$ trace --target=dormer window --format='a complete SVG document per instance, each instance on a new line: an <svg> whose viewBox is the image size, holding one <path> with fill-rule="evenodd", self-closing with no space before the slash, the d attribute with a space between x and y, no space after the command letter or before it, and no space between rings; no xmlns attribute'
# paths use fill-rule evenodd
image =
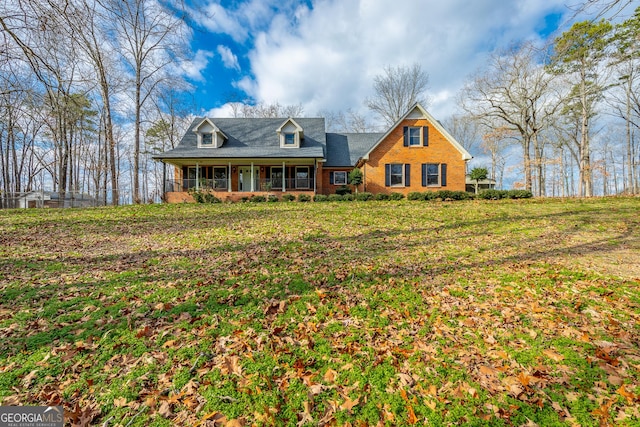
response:
<svg viewBox="0 0 640 427"><path fill-rule="evenodd" d="M304 137L303 129L297 124L293 118L288 118L276 131L279 136L280 144L280 148L299 148Z"/></svg>
<svg viewBox="0 0 640 427"><path fill-rule="evenodd" d="M198 148L220 148L226 139L228 139L224 133L209 119L205 117L193 130L196 134Z"/></svg>
<svg viewBox="0 0 640 427"><path fill-rule="evenodd" d="M202 136L201 145L205 146L209 146L213 144L213 135L210 133L203 133Z"/></svg>

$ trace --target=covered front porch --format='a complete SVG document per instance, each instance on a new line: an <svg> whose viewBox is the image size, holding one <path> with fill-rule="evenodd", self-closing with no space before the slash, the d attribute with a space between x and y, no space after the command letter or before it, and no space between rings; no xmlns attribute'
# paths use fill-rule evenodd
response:
<svg viewBox="0 0 640 427"><path fill-rule="evenodd" d="M167 179L164 186L165 200L170 201L190 201L189 193L195 191L208 191L223 200L238 200L248 196L263 193L268 194L289 192L314 194L318 191L317 184L317 178L320 167L316 159L304 160L297 159L293 161L253 161L239 160L224 163L218 162L196 162L192 164L175 165L174 179Z"/></svg>

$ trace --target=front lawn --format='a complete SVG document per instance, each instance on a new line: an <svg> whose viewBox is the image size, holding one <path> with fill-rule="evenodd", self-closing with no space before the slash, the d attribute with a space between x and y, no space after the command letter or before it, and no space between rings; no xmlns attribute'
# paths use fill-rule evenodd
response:
<svg viewBox="0 0 640 427"><path fill-rule="evenodd" d="M0 400L3 405L64 405L68 424L109 426L378 425L630 426L640 424L640 198L609 198L586 200L465 201L455 202L395 201L134 206L96 209L0 211Z"/></svg>

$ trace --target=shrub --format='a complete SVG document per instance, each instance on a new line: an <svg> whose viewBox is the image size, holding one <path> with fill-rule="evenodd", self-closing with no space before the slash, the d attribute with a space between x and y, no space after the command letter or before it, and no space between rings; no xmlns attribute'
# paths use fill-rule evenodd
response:
<svg viewBox="0 0 640 427"><path fill-rule="evenodd" d="M277 196L275 195L268 195L267 200L269 202L278 202L279 200Z"/></svg>
<svg viewBox="0 0 640 427"><path fill-rule="evenodd" d="M344 200L342 195L336 194L332 194L328 196L327 195L327 200L331 202L339 201L343 201Z"/></svg>
<svg viewBox="0 0 640 427"><path fill-rule="evenodd" d="M483 191L479 193L478 197L482 199L489 200L498 200L505 197L506 195L506 191L502 190L489 189Z"/></svg>
<svg viewBox="0 0 640 427"><path fill-rule="evenodd" d="M374 199L379 201L388 200L390 199L390 196L388 194L384 193L377 193L374 198Z"/></svg>
<svg viewBox="0 0 640 427"><path fill-rule="evenodd" d="M266 197L264 196L258 195L254 195L250 197L249 201L252 202L257 203L266 202Z"/></svg>
<svg viewBox="0 0 640 427"><path fill-rule="evenodd" d="M509 194L509 198L516 199L532 198L533 196L532 192L527 190L511 190L507 193Z"/></svg>
<svg viewBox="0 0 640 427"><path fill-rule="evenodd" d="M194 199L197 203L221 203L221 200L212 194L207 191L192 190L188 192Z"/></svg>
<svg viewBox="0 0 640 427"><path fill-rule="evenodd" d="M396 192L392 192L390 195L390 200L395 200L395 201L399 200L403 200L405 196L404 195L404 194Z"/></svg>
<svg viewBox="0 0 640 427"><path fill-rule="evenodd" d="M285 201L290 202L295 200L295 196L292 194L287 194L289 193L282 195L282 200Z"/></svg>
<svg viewBox="0 0 640 427"><path fill-rule="evenodd" d="M311 201L311 196L307 194L299 194L298 197L298 201L301 202L307 202Z"/></svg>
<svg viewBox="0 0 640 427"><path fill-rule="evenodd" d="M365 201L372 200L374 196L373 195L372 193L368 192L363 192L356 194L356 200L361 201Z"/></svg>
<svg viewBox="0 0 640 427"><path fill-rule="evenodd" d="M342 185L336 189L336 194L340 195L351 194L352 192L351 188L345 185Z"/></svg>
<svg viewBox="0 0 640 427"><path fill-rule="evenodd" d="M440 197L439 194L439 192L429 191L427 192L425 192L423 196L425 198L422 200L426 200L426 201L430 200L434 200Z"/></svg>
<svg viewBox="0 0 640 427"><path fill-rule="evenodd" d="M411 192L407 195L407 199L410 200L424 200L426 199L425 194L426 196L426 193L416 192Z"/></svg>
<svg viewBox="0 0 640 427"><path fill-rule="evenodd" d="M453 191L450 197L454 200L468 200L470 197L470 193L468 193L465 191Z"/></svg>
<svg viewBox="0 0 640 427"><path fill-rule="evenodd" d="M437 192L437 198L439 198L443 200L447 200L448 199L453 200L454 192L449 190L441 190Z"/></svg>
<svg viewBox="0 0 640 427"><path fill-rule="evenodd" d="M342 200L345 201L353 201L354 199L354 195L350 193L349 193L342 195Z"/></svg>
<svg viewBox="0 0 640 427"><path fill-rule="evenodd" d="M321 194L316 194L315 196L314 194L313 201L316 202L324 202L328 200L328 196Z"/></svg>

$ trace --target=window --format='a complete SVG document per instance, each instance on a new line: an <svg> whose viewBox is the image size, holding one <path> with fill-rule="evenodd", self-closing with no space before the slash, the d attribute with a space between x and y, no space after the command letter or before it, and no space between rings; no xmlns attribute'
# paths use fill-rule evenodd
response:
<svg viewBox="0 0 640 427"><path fill-rule="evenodd" d="M422 145L421 138L421 134L422 128L416 127L412 127L408 128L408 145L411 146L420 146Z"/></svg>
<svg viewBox="0 0 640 427"><path fill-rule="evenodd" d="M295 134L293 133L286 133L284 136L284 144L287 145L295 145Z"/></svg>
<svg viewBox="0 0 640 427"><path fill-rule="evenodd" d="M410 187L410 164L385 164L385 186L400 187Z"/></svg>
<svg viewBox="0 0 640 427"><path fill-rule="evenodd" d="M422 164L422 186L436 186L445 187L447 184L447 164Z"/></svg>
<svg viewBox="0 0 640 427"><path fill-rule="evenodd" d="M390 184L392 186L402 186L403 184L403 165L401 164L391 164L390 167L390 174L389 172Z"/></svg>
<svg viewBox="0 0 640 427"><path fill-rule="evenodd" d="M427 147L429 144L429 126L417 127L411 127L405 126L403 129L403 137L404 141L403 145L406 147L417 147L422 146Z"/></svg>
<svg viewBox="0 0 640 427"><path fill-rule="evenodd" d="M426 185L429 186L438 186L439 184L439 164L427 164L426 167Z"/></svg>
<svg viewBox="0 0 640 427"><path fill-rule="evenodd" d="M347 183L347 172L345 171L337 171L333 172L333 184L336 185L346 185Z"/></svg>
<svg viewBox="0 0 640 427"><path fill-rule="evenodd" d="M201 145L212 145L213 143L213 135L210 133L204 133L203 135L202 133Z"/></svg>
<svg viewBox="0 0 640 427"><path fill-rule="evenodd" d="M296 167L296 188L300 189L304 188L305 189L310 187L309 172L309 167Z"/></svg>

